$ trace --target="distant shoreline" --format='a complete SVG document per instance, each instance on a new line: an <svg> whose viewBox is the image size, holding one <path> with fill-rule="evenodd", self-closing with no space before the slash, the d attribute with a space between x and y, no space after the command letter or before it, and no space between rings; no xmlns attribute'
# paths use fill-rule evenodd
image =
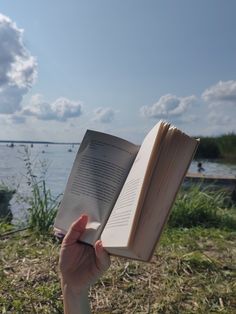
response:
<svg viewBox="0 0 236 314"><path fill-rule="evenodd" d="M13 144L46 144L51 145L51 144L55 145L53 144L62 145L80 145L80 142L59 142L43 141L36 141L20 140L0 140L0 143Z"/></svg>

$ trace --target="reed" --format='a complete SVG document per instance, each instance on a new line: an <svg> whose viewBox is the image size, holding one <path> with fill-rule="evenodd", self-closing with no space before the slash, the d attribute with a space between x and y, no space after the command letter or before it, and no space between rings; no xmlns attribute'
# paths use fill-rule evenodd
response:
<svg viewBox="0 0 236 314"><path fill-rule="evenodd" d="M200 135L200 144L196 153L195 158L200 159L202 158L207 159L225 159L235 161L236 159L236 134L232 133L228 134L227 134L216 137L201 137Z"/></svg>
<svg viewBox="0 0 236 314"><path fill-rule="evenodd" d="M217 143L220 150L222 156L228 159L232 159L236 160L236 135L232 133L233 134L223 135L217 138Z"/></svg>

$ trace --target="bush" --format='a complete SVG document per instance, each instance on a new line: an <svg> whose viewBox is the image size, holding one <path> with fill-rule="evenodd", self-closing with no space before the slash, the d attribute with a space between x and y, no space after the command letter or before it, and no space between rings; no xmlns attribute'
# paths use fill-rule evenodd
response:
<svg viewBox="0 0 236 314"><path fill-rule="evenodd" d="M10 190L7 186L3 185L0 185L0 219L4 220L10 223L13 217L10 207L10 201L12 197L15 192L14 190Z"/></svg>

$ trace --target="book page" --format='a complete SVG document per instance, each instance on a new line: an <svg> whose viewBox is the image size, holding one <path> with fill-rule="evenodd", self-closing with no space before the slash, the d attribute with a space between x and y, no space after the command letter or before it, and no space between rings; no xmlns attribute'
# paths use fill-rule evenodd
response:
<svg viewBox="0 0 236 314"><path fill-rule="evenodd" d="M66 188L63 199L58 212L55 222L55 228L62 230L63 232L67 231L73 221L80 217L81 214L88 214L89 220L86 231L82 238L83 241L92 244L98 239L102 229L107 220L111 210L118 196L137 153L139 149L139 147L125 140L103 133L92 131L87 131L76 157Z"/></svg>
<svg viewBox="0 0 236 314"><path fill-rule="evenodd" d="M143 207L134 239L133 250L138 256L142 256L142 259L146 261L150 259L155 248L156 244L159 239L164 226L169 214L179 188L186 172L192 159L198 143L195 139L191 138L175 128L171 127L169 130L161 149L160 156L155 168L152 179Z"/></svg>
<svg viewBox="0 0 236 314"><path fill-rule="evenodd" d="M153 156L154 148L161 139L166 129L170 126L162 122L160 122L150 131L144 140L134 162L129 174L118 198L106 225L102 233L101 238L103 242L103 246L109 250L109 247L124 247L128 246L130 236L132 228L134 228L134 218L137 213L137 208L141 208L148 187L148 183L154 166L153 161Z"/></svg>

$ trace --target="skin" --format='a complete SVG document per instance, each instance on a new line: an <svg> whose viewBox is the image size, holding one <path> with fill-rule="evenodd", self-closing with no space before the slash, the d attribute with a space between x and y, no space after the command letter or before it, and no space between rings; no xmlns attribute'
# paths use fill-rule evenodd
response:
<svg viewBox="0 0 236 314"><path fill-rule="evenodd" d="M84 314L91 313L88 298L88 288L110 267L110 257L103 247L100 240L96 242L94 247L80 242L79 241L86 227L88 220L88 216L82 215L78 220L73 223L63 240L60 253L59 266L61 277L61 286L63 295L64 309L64 314Z"/></svg>

